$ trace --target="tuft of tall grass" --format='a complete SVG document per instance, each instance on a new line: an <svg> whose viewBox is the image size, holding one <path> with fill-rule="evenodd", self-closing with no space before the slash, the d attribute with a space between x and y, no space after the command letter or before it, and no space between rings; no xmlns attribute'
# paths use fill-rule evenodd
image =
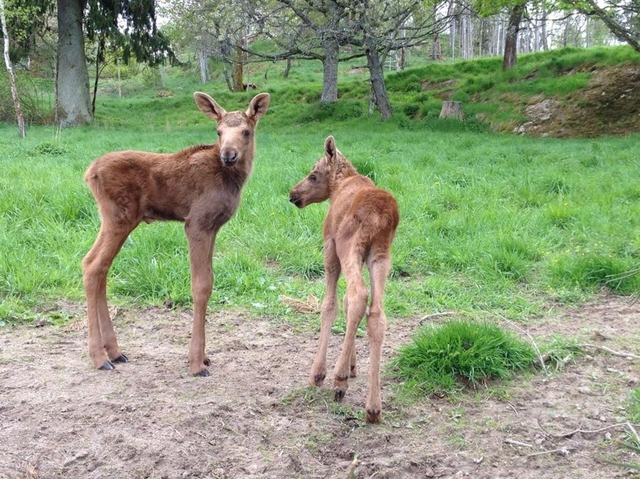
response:
<svg viewBox="0 0 640 479"><path fill-rule="evenodd" d="M412 343L401 347L397 356L392 363L394 373L405 382L405 387L428 394L435 393L450 393L467 385L477 387L495 379L506 379L531 367L536 357L535 353L530 345L491 323L466 320L455 320L447 322L440 326L430 326L422 328L415 336Z"/></svg>

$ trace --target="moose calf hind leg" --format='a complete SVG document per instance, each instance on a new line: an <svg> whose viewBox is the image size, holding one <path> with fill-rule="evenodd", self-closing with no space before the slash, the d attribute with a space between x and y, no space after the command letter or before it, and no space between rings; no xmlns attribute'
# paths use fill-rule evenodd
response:
<svg viewBox="0 0 640 479"><path fill-rule="evenodd" d="M371 423L379 423L381 420L381 412L382 406L381 402L380 381L380 367L382 347L386 330L386 316L382 310L381 305L373 303L367 320L367 333L370 344L370 368L369 389L365 406L366 416L366 422Z"/></svg>
<svg viewBox="0 0 640 479"><path fill-rule="evenodd" d="M352 351L350 363L350 377L353 378L357 377L356 356L356 348L354 347ZM348 303L348 296L346 293L343 298L343 306L345 317L347 318L349 317L348 313L349 309Z"/></svg>
<svg viewBox="0 0 640 479"><path fill-rule="evenodd" d="M365 313L368 296L367 290L363 280L359 277L353 279L351 286L347 285L348 303L348 315L346 319L346 331L342 349L334 374L334 397L335 401L341 401L348 389L348 379L351 374L351 362L353 358L355 349L355 338L358 326Z"/></svg>

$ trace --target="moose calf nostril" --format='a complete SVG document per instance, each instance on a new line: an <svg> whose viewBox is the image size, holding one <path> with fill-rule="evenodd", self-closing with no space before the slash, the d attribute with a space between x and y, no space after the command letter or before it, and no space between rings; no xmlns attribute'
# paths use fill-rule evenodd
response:
<svg viewBox="0 0 640 479"><path fill-rule="evenodd" d="M237 160L237 154L233 153L232 154L222 155L221 154L221 159L224 164L229 165L235 163Z"/></svg>

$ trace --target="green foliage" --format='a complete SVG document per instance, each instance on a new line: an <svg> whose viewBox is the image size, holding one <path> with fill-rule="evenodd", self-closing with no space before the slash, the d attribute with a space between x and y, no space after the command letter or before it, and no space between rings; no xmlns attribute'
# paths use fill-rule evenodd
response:
<svg viewBox="0 0 640 479"><path fill-rule="evenodd" d="M605 250L594 250L578 248L573 254L560 256L551 266L551 274L554 284L574 284L584 289L598 290L599 288L606 287L623 294L631 294L640 290L640 275L636 274L631 275L627 274L629 266L627 262L621 260Z"/></svg>
<svg viewBox="0 0 640 479"><path fill-rule="evenodd" d="M301 62L291 71L296 80L280 78L279 64L270 65L268 90L273 96L268 114L260 120L256 163L236 216L218 234L214 256L215 284L211 307L243 306L298 320L279 300L280 295L304 299L311 295L321 298L324 292L322 223L329 204L316 204L299 211L288 202L289 191L322 155L325 136L333 134L340 149L362 173L397 196L402 220L392 249L393 265L384 304L390 319L437 310L456 310L480 318L489 310L515 320L544 313L548 301L567 303L585 300L604 288L619 294L635 295L640 291L640 189L637 183L637 136L590 140L537 139L492 133L476 116L501 114L500 103L465 106L469 121L440 121L438 90L393 91L395 115L388 122L368 113L368 75L343 64L343 97L337 104L319 106L321 65ZM209 91L225 109L244 109L255 92L228 93L221 80L213 85L200 85L196 74L168 68L165 87L173 95L159 98L151 86L145 87L139 72L123 85L124 99L118 96L111 79L104 82L94 126L62 130L30 125L27 138L18 142L14 125L0 127L0 286L0 296L12 305L33 304L52 297L83 298L80 262L94 241L100 222L95 205L82 177L90 161L109 151L131 149L170 153L193 144L215 142L215 124L194 106L193 91ZM117 257L109 277L109 301L191 304L187 245L181 223L156 223L136 228ZM442 90L467 83L465 69L479 75L500 64L492 59L473 64L433 64L425 69ZM401 87L408 73L389 74L390 86ZM524 55L520 60L534 69L549 56L536 54L535 62ZM584 55L581 50L556 53L557 57Z"/></svg>
<svg viewBox="0 0 640 479"><path fill-rule="evenodd" d="M626 414L629 421L634 424L640 424L640 388L636 388L630 389L628 403L626 406ZM640 444L637 445L640 447Z"/></svg>
<svg viewBox="0 0 640 479"><path fill-rule="evenodd" d="M491 323L471 321L456 321L447 322L440 326L430 326L422 328L415 336L412 343L402 347L393 363L394 373L405 381L405 387L425 393L450 393L466 385L477 387L495 379L506 379L531 367L536 356L530 345Z"/></svg>
<svg viewBox="0 0 640 479"><path fill-rule="evenodd" d="M19 94L22 114L26 124L42 124L50 122L52 100L42 93L42 87L52 88L52 82L44 81L39 82L30 78L26 73L20 71L16 73L16 87ZM16 122L16 114L9 83L6 74L0 80L0 121L14 123Z"/></svg>
<svg viewBox="0 0 640 479"><path fill-rule="evenodd" d="M634 388L630 390L628 401L626 405L626 413L629 424L633 424L637 425L640 421L640 388ZM636 454L640 453L640 443L636 431L629 430L627 433L627 439L621 442L621 445ZM612 461L607 461L610 463L621 467L625 469L640 471L640 462L621 463Z"/></svg>

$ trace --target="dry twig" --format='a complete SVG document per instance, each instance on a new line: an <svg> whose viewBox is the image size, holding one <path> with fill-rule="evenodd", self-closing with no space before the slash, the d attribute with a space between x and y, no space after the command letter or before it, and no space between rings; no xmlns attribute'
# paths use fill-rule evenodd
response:
<svg viewBox="0 0 640 479"><path fill-rule="evenodd" d="M640 444L640 437L634 426L629 422L627 422L626 425L629 429L633 435L636 442L636 444Z"/></svg>
<svg viewBox="0 0 640 479"><path fill-rule="evenodd" d="M633 426L629 423L618 423L603 427L598 429L592 430L584 430L579 427L577 429L564 433L559 434L555 434L550 432L541 425L538 419L538 425L543 432L549 436L557 438L563 438L570 437L578 433L589 434L596 434L607 430L616 428L620 427L624 427Z"/></svg>
<svg viewBox="0 0 640 479"><path fill-rule="evenodd" d="M640 356L635 355L631 353L621 352L615 351L609 348L602 346L587 343L583 343L578 345L580 347L586 347L598 349L602 350L611 354L615 356L630 358L635 359L640 359Z"/></svg>
<svg viewBox="0 0 640 479"><path fill-rule="evenodd" d="M420 323L421 323L427 320L439 317L446 316L452 316L456 314L454 311L444 311L446 312L441 312L429 314L425 316L420 319Z"/></svg>
<svg viewBox="0 0 640 479"><path fill-rule="evenodd" d="M509 439L505 439L504 442L509 444L514 445L532 448L533 446L533 445L526 443L514 440Z"/></svg>
<svg viewBox="0 0 640 479"><path fill-rule="evenodd" d="M501 315L496 313L498 317L509 324L520 332L526 335L529 340L533 346L535 350L542 369L547 376L548 373L543 356L541 354L537 344L528 331L524 329L517 325L513 322Z"/></svg>
<svg viewBox="0 0 640 479"><path fill-rule="evenodd" d="M319 313L320 309L318 300L314 295L309 295L306 301L299 300L282 295L281 294L279 300L290 307L297 312L305 314L314 314Z"/></svg>

